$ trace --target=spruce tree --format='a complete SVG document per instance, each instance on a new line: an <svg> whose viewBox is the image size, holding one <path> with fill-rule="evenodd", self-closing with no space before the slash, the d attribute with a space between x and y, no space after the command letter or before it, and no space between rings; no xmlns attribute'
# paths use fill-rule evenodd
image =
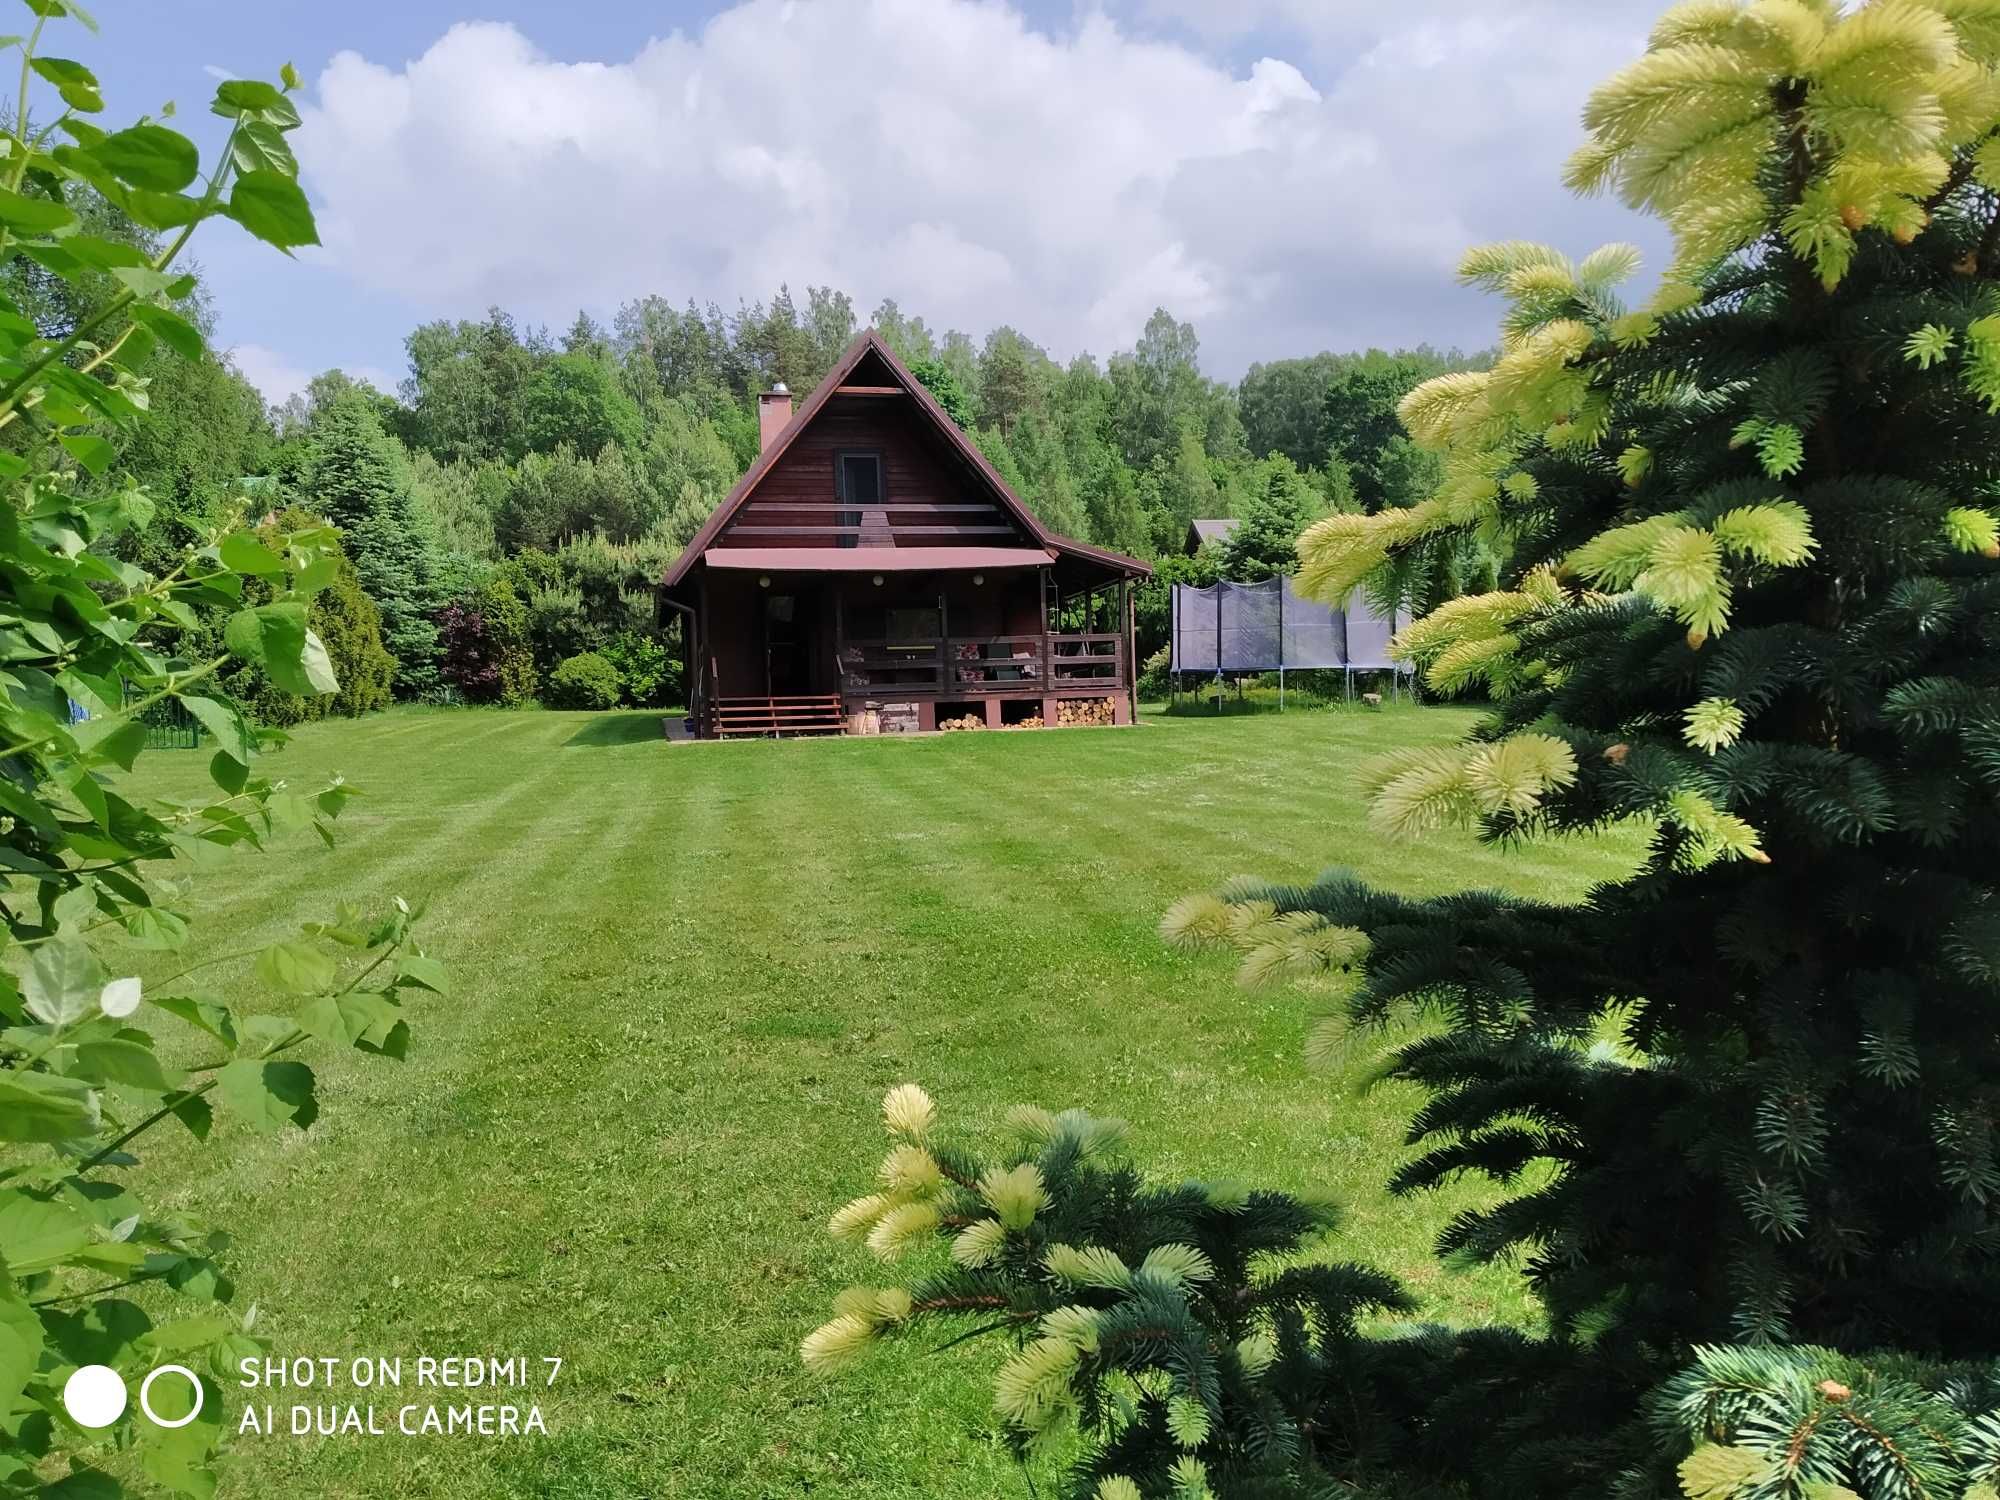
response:
<svg viewBox="0 0 2000 1500"><path fill-rule="evenodd" d="M411 465L399 441L386 432L368 399L352 391L333 400L315 417L308 460L301 482L305 502L341 528L343 546L365 591L380 611L383 643L396 661L394 685L399 697L416 696L437 686L437 632L432 616L442 601L437 595L438 543L427 516L414 504Z"/></svg>
<svg viewBox="0 0 2000 1500"><path fill-rule="evenodd" d="M1396 1191L1483 1173L1505 1194L1449 1226L1441 1255L1518 1261L1547 1307L1550 1342L1459 1362L1431 1418L1437 1462L1478 1461L1481 1493L1597 1493L1619 1456L1598 1439L1698 1343L1796 1341L1951 1358L2000 1349L2000 665L2000 4L1992 0L1692 0L1664 17L1642 58L1592 95L1569 181L1665 218L1676 255L1656 293L1634 308L1617 297L1638 256L1614 244L1579 261L1526 242L1473 250L1461 277L1506 299L1497 363L1431 380L1402 402L1404 424L1444 465L1438 490L1411 507L1325 518L1301 539L1301 584L1330 602L1361 586L1392 594L1466 538L1499 538L1511 549L1502 589L1438 607L1399 639L1434 687L1484 686L1496 710L1466 744L1406 753L1376 776L1375 823L1385 838L1468 821L1492 841L1634 824L1652 831L1642 868L1569 909L1482 891L1411 901L1333 873L1304 889L1242 882L1169 913L1171 937L1235 942L1250 978L1346 971L1346 1000L1314 1037L1330 1050L1353 1028L1401 1026L1386 1069L1429 1090Z"/></svg>

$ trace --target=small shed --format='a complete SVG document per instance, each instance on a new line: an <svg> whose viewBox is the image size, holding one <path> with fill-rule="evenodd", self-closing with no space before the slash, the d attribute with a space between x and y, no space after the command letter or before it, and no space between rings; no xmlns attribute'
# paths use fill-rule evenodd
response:
<svg viewBox="0 0 2000 1500"><path fill-rule="evenodd" d="M1239 524L1238 518L1201 518L1191 520L1185 543L1186 556L1194 556L1205 545L1211 542L1219 546L1226 541Z"/></svg>

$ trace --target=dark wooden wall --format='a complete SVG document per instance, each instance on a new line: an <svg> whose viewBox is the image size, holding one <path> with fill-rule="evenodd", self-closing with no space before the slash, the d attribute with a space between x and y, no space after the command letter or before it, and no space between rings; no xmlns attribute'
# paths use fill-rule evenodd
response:
<svg viewBox="0 0 2000 1500"><path fill-rule="evenodd" d="M837 527L844 513L836 503L835 455L844 450L876 451L882 456L884 503L879 514L866 514L852 544L889 543L899 547L1035 545L1034 541L942 443L910 397L834 396L764 477L715 542L714 546L837 547L843 542Z"/></svg>

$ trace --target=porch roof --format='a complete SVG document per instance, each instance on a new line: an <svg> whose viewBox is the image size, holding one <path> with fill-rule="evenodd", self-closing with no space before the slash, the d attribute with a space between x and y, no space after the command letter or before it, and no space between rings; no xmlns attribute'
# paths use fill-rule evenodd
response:
<svg viewBox="0 0 2000 1500"><path fill-rule="evenodd" d="M702 558L709 567L775 572L827 572L860 573L1041 567L1056 561L1056 554L1044 548L952 546L924 547L872 547L844 548L812 547L713 547Z"/></svg>

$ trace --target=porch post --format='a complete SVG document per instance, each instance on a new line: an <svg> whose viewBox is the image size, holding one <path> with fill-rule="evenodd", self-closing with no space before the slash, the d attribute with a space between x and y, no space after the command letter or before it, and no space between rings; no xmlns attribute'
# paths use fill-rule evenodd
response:
<svg viewBox="0 0 2000 1500"><path fill-rule="evenodd" d="M1135 598L1132 580L1126 577L1120 583L1120 599L1122 617L1122 648L1126 681L1126 698L1129 705L1128 722L1136 724L1138 715L1135 610Z"/></svg>

